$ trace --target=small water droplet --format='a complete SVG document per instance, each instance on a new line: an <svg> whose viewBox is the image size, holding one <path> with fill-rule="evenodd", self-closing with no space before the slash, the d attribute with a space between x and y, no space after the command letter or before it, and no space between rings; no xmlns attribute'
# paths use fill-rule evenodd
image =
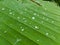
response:
<svg viewBox="0 0 60 45"><path fill-rule="evenodd" d="M36 17L32 17L33 21L35 18Z"/></svg>
<svg viewBox="0 0 60 45"><path fill-rule="evenodd" d="M2 8L2 10L5 10L5 8Z"/></svg>
<svg viewBox="0 0 60 45"><path fill-rule="evenodd" d="M4 31L4 33L7 33L7 31Z"/></svg>
<svg viewBox="0 0 60 45"><path fill-rule="evenodd" d="M21 29L21 31L24 31L24 29Z"/></svg>
<svg viewBox="0 0 60 45"><path fill-rule="evenodd" d="M35 26L35 29L39 29L38 26Z"/></svg>
<svg viewBox="0 0 60 45"><path fill-rule="evenodd" d="M37 41L39 41L38 39Z"/></svg>
<svg viewBox="0 0 60 45"><path fill-rule="evenodd" d="M17 19L20 19L20 17L17 17Z"/></svg>
<svg viewBox="0 0 60 45"><path fill-rule="evenodd" d="M54 23L54 21L51 22Z"/></svg>
<svg viewBox="0 0 60 45"><path fill-rule="evenodd" d="M37 15L35 12L34 15Z"/></svg>
<svg viewBox="0 0 60 45"><path fill-rule="evenodd" d="M46 33L46 35L49 35L49 33Z"/></svg>
<svg viewBox="0 0 60 45"><path fill-rule="evenodd" d="M8 13L11 14L12 14L12 12Z"/></svg>
<svg viewBox="0 0 60 45"><path fill-rule="evenodd" d="M16 45L19 41L20 43L21 39L17 39L15 43L13 44Z"/></svg>

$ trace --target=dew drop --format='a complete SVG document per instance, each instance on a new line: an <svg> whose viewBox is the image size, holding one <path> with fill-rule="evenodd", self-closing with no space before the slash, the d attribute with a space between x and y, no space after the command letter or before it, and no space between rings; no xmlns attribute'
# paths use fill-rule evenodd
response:
<svg viewBox="0 0 60 45"><path fill-rule="evenodd" d="M21 31L24 31L24 29L21 29Z"/></svg>
<svg viewBox="0 0 60 45"><path fill-rule="evenodd" d="M2 8L2 10L5 10L5 8Z"/></svg>
<svg viewBox="0 0 60 45"><path fill-rule="evenodd" d="M54 21L51 22L54 23Z"/></svg>
<svg viewBox="0 0 60 45"><path fill-rule="evenodd" d="M49 35L49 33L46 33L46 35Z"/></svg>
<svg viewBox="0 0 60 45"><path fill-rule="evenodd" d="M4 31L4 33L7 33L7 31Z"/></svg>
<svg viewBox="0 0 60 45"><path fill-rule="evenodd" d="M20 43L21 39L17 39L15 43L13 44L16 45L19 41Z"/></svg>
<svg viewBox="0 0 60 45"><path fill-rule="evenodd" d="M35 26L35 29L39 29L38 26Z"/></svg>
<svg viewBox="0 0 60 45"><path fill-rule="evenodd" d="M35 12L34 15L37 15Z"/></svg>
<svg viewBox="0 0 60 45"><path fill-rule="evenodd" d="M32 17L33 21L35 18L36 17Z"/></svg>
<svg viewBox="0 0 60 45"><path fill-rule="evenodd" d="M12 12L8 13L11 14L12 14Z"/></svg>
<svg viewBox="0 0 60 45"><path fill-rule="evenodd" d="M17 19L20 19L20 17L17 17Z"/></svg>
<svg viewBox="0 0 60 45"><path fill-rule="evenodd" d="M37 41L39 41L38 39Z"/></svg>

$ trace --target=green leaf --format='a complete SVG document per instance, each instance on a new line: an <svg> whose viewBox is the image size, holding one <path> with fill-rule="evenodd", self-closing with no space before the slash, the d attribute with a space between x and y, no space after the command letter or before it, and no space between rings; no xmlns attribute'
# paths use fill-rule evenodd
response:
<svg viewBox="0 0 60 45"><path fill-rule="evenodd" d="M34 1L30 0L0 0L0 45L60 45L60 7L56 6L56 4L51 2L44 1L40 0L34 0L36 1L32 0Z"/></svg>

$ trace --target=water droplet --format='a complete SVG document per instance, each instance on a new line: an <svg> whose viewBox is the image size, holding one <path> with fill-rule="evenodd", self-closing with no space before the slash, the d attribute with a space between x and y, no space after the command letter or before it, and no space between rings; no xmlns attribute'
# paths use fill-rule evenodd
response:
<svg viewBox="0 0 60 45"><path fill-rule="evenodd" d="M33 21L35 18L36 17L32 17Z"/></svg>
<svg viewBox="0 0 60 45"><path fill-rule="evenodd" d="M54 23L54 21L51 22Z"/></svg>
<svg viewBox="0 0 60 45"><path fill-rule="evenodd" d="M24 29L21 29L21 31L24 31Z"/></svg>
<svg viewBox="0 0 60 45"><path fill-rule="evenodd" d="M38 26L35 26L35 29L39 29Z"/></svg>
<svg viewBox="0 0 60 45"><path fill-rule="evenodd" d="M17 17L17 19L20 19L20 17Z"/></svg>
<svg viewBox="0 0 60 45"><path fill-rule="evenodd" d="M2 10L5 10L5 8L2 8Z"/></svg>
<svg viewBox="0 0 60 45"><path fill-rule="evenodd" d="M35 12L34 15L37 15Z"/></svg>
<svg viewBox="0 0 60 45"><path fill-rule="evenodd" d="M8 13L11 14L12 14L12 12Z"/></svg>
<svg viewBox="0 0 60 45"><path fill-rule="evenodd" d="M39 41L38 39L37 41Z"/></svg>
<svg viewBox="0 0 60 45"><path fill-rule="evenodd" d="M21 39L17 39L15 43L13 44L16 45L19 41L20 43Z"/></svg>
<svg viewBox="0 0 60 45"><path fill-rule="evenodd" d="M46 33L46 35L49 35L49 33Z"/></svg>
<svg viewBox="0 0 60 45"><path fill-rule="evenodd" d="M4 33L7 33L7 31L4 31Z"/></svg>

